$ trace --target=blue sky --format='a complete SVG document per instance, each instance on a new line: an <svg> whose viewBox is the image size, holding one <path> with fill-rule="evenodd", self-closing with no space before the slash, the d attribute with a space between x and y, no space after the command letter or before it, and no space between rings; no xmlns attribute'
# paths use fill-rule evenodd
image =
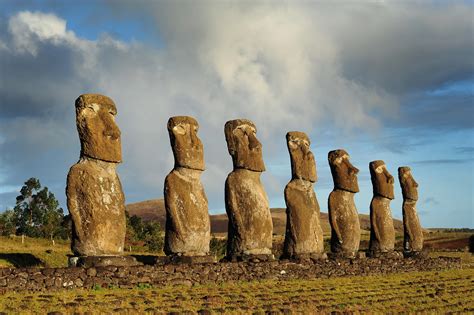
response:
<svg viewBox="0 0 474 315"><path fill-rule="evenodd" d="M328 196L333 187L327 160L327 151L339 148L347 149L354 165L360 169L360 193L355 196L359 213L368 213L372 191L368 168L369 161L382 159L396 178L398 166L411 165L415 179L420 183L418 210L423 225L427 227L473 227L474 157L474 78L473 7L471 2L403 2L380 1L355 3L339 2L262 2L256 3L218 2L84 1L74 5L69 1L0 1L0 211L12 206L23 182L34 175L55 193L64 208L66 173L79 157L79 143L75 127L74 99L82 93L101 93L114 98L118 108L117 120L122 132L124 161L119 170L128 203L162 197L163 180L174 164L166 128L166 120L172 115L192 115L200 122L200 136L204 144L207 168L202 177L212 213L224 212L223 189L225 178L232 166L226 147L223 131L225 121L236 118L248 118L256 123L267 169L262 176L272 207L284 207L283 190L290 177L290 164L284 136L290 129L309 133L317 163L319 179L315 189L322 211L326 211ZM392 203L393 217L401 218L401 192L396 181L396 198Z"/></svg>

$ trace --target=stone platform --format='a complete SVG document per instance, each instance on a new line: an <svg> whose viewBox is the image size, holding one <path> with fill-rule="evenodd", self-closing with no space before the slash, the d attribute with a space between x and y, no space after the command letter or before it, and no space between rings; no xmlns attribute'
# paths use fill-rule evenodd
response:
<svg viewBox="0 0 474 315"><path fill-rule="evenodd" d="M287 260L278 260L262 262L230 262L190 264L181 263L177 264L130 266L113 266L85 268L81 267L57 268L0 268L0 293L10 291L43 291L76 288L110 287L131 288L146 284L155 287L182 285L187 286L210 283L221 283L231 281L246 281L266 279L278 280L297 279L312 279L361 275L371 275L423 271L429 271L461 268L461 259L449 257L431 258L382 258L350 259L331 259L316 261L311 260L298 262Z"/></svg>

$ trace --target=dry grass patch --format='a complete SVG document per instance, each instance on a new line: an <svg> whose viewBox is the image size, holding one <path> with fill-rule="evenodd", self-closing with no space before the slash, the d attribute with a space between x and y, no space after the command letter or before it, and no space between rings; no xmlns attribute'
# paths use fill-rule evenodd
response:
<svg viewBox="0 0 474 315"><path fill-rule="evenodd" d="M165 287L159 288L143 287L132 289L120 289L76 290L47 293L7 293L0 298L0 310L9 313L23 312L44 313L56 311L64 313L98 313L168 313L172 312L229 313L254 313L281 314L343 311L362 312L448 312L474 312L474 268L461 270L450 270L439 272L420 272L364 277L360 276L352 277L311 280L234 282L220 285L201 285L190 287Z"/></svg>

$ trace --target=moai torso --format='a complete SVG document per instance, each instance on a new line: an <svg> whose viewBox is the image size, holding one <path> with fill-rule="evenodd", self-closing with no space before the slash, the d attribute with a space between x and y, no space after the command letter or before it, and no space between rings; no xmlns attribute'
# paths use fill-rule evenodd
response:
<svg viewBox="0 0 474 315"><path fill-rule="evenodd" d="M81 157L78 163L72 166L68 174L66 191L68 208L73 222L72 251L79 256L112 256L121 254L123 250L126 230L125 215L125 202L119 178L116 172L116 167L121 161L120 131L114 121L116 113L116 107L112 100L106 96L91 94L80 95L76 102L76 116L77 126L81 142Z"/></svg>
<svg viewBox="0 0 474 315"><path fill-rule="evenodd" d="M417 214L416 205L418 198L417 184L412 175L409 167L399 167L398 172L403 198L403 203L402 210L403 214L404 236L404 252L420 252L423 248L423 231Z"/></svg>
<svg viewBox="0 0 474 315"><path fill-rule="evenodd" d="M394 190L393 186L394 182L393 176L389 173L383 161L374 161L369 164L374 195L370 205L370 212L371 230L369 246L369 252L373 255L386 252L390 252L394 250L395 242L395 231L390 207L390 203L394 198Z"/></svg>
<svg viewBox="0 0 474 315"><path fill-rule="evenodd" d="M335 150L328 153L328 158L334 183L334 190L329 194L328 207L329 217L331 228L331 251L337 255L345 257L355 257L358 251L360 242L360 224L357 210L354 201L354 194L359 191L357 176L359 170L350 163L348 153L343 150Z"/></svg>
<svg viewBox="0 0 474 315"><path fill-rule="evenodd" d="M197 136L198 124L194 118L185 116L177 116L169 119L168 129L175 160L175 166L165 179L164 190L166 217L165 246L164 250L167 255L204 256L209 254L210 234L210 220L208 212L208 201L203 187L200 180L200 176L204 169L203 145Z"/></svg>
<svg viewBox="0 0 474 315"><path fill-rule="evenodd" d="M299 132L289 132L286 137L292 166L292 180L286 185L284 193L285 197L287 218L285 238L283 254L287 257L292 258L296 258L308 256L321 257L324 251L323 234L320 224L320 208L313 187L313 183L317 180L314 156L310 150L310 141L306 134Z"/></svg>
<svg viewBox="0 0 474 315"><path fill-rule="evenodd" d="M225 185L225 199L226 211L229 219L227 253L229 259L239 259L246 255L271 255L273 225L266 193L260 179L260 175L265 169L262 157L261 145L256 136L256 129L254 124L248 120L233 120L227 122L225 126L225 134L229 152L233 160L234 170L228 175Z"/></svg>

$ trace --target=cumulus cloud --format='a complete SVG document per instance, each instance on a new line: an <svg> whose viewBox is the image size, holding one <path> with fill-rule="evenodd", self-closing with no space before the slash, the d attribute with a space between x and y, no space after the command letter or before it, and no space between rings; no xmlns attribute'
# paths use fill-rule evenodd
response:
<svg viewBox="0 0 474 315"><path fill-rule="evenodd" d="M192 115L201 123L200 135L205 146L207 170L202 176L212 209L223 209L223 182L232 165L227 152L223 131L224 122L241 116L256 121L259 136L264 146L264 157L268 164L282 154L287 154L284 137L285 131L297 129L310 133L318 126L325 126L343 134L351 134L354 130L371 131L381 127L381 123L396 112L405 94L447 80L465 79L465 69L472 69L472 58L468 56L470 37L464 30L470 25L470 8L463 12L456 6L446 8L444 19L437 10L433 19L421 6L412 10L396 5L361 5L354 13L351 6L336 8L325 5L278 3L251 6L232 3L143 3L139 6L114 1L110 3L114 11L153 15L163 43L157 48L138 42L122 42L105 34L91 41L77 36L62 17L49 13L23 11L12 15L6 24L0 24L0 57L3 77L0 87L0 159L3 184L20 184L28 177L36 175L47 185L64 189L65 175L78 156L79 148L74 119L74 100L81 93L102 93L110 96L116 101L119 113L117 118L123 137L124 164L119 168L129 201L161 197L163 181L173 164L166 127L167 118L174 115ZM277 176L266 174L265 179L270 197L280 198L284 184ZM427 46L413 44L419 38L411 33L412 29L422 29L421 35ZM448 56L437 63L433 50ZM450 56L456 56L456 67L450 67ZM409 71L415 70L423 73L419 78ZM436 79L428 81L420 78L432 77L436 73ZM450 39L443 48L443 38Z"/></svg>
<svg viewBox="0 0 474 315"><path fill-rule="evenodd" d="M17 14L9 19L8 27L13 39L14 48L20 53L27 52L35 56L36 56L38 48L37 45L38 42L48 41L56 45L76 40L75 39L74 33L66 30L66 21L52 14L46 14L38 12L34 13L29 11L25 11Z"/></svg>

